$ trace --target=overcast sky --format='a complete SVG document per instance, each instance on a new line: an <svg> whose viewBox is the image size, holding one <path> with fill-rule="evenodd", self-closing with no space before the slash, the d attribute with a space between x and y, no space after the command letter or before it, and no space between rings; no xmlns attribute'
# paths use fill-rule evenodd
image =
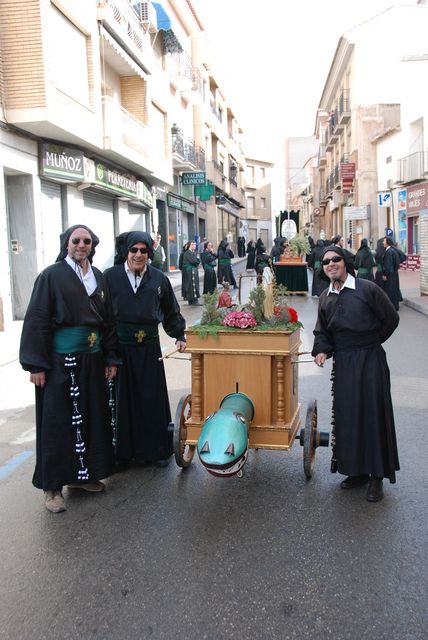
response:
<svg viewBox="0 0 428 640"><path fill-rule="evenodd" d="M256 149L273 148L285 136L304 136L313 134L317 108L339 38L349 29L396 4L416 4L418 0L408 0L402 3L391 0L284 0L191 0L212 43L224 78L227 96L244 130L246 147L253 142ZM273 68L272 61L279 58L278 67ZM259 78L257 86L253 86L255 75ZM375 49L376 43L366 43Z"/></svg>

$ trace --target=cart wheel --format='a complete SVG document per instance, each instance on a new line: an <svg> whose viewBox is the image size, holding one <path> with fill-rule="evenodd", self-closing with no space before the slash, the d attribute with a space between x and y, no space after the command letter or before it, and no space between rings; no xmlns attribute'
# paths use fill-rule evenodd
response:
<svg viewBox="0 0 428 640"><path fill-rule="evenodd" d="M175 459L178 466L182 468L187 468L190 464L193 458L196 446L194 445L186 445L187 433L186 420L191 416L191 394L182 396L178 404L174 422L173 445Z"/></svg>
<svg viewBox="0 0 428 640"><path fill-rule="evenodd" d="M309 403L307 411L306 418L305 427L303 435L303 459L304 473L308 479L312 477L314 468L317 431L317 404L315 399Z"/></svg>

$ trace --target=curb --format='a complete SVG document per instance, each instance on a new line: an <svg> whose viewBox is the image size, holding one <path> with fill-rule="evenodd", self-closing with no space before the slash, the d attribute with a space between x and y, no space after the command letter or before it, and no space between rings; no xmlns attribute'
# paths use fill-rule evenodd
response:
<svg viewBox="0 0 428 640"><path fill-rule="evenodd" d="M403 300L403 304L408 307L413 309L420 313L425 315L428 316L428 305L426 306L419 303L415 300L414 299L404 298Z"/></svg>

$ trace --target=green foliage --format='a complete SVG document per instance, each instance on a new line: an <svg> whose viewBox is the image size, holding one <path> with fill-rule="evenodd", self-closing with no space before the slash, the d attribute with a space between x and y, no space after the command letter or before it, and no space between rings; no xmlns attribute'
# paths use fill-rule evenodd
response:
<svg viewBox="0 0 428 640"><path fill-rule="evenodd" d="M288 295L289 295L287 287L283 284L279 284L275 281L273 288L273 302L274 306L287 306L288 302Z"/></svg>
<svg viewBox="0 0 428 640"><path fill-rule="evenodd" d="M295 237L289 240L290 247L295 255L306 255L311 253L311 248L307 237L304 237L296 235Z"/></svg>
<svg viewBox="0 0 428 640"><path fill-rule="evenodd" d="M266 295L264 289L262 285L258 285L250 291L249 297L249 301L248 305L244 305L248 308L244 309L252 312L258 325L262 323L264 319L263 308L264 303Z"/></svg>
<svg viewBox="0 0 428 640"><path fill-rule="evenodd" d="M203 295L204 304L204 308L202 313L201 322L202 325L208 325L216 323L217 321L221 321L222 315L220 311L217 307L218 300L219 294L216 289L212 294L208 293Z"/></svg>

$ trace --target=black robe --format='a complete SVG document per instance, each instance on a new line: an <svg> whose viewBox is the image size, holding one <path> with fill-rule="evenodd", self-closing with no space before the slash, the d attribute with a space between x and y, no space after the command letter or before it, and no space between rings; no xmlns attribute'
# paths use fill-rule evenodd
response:
<svg viewBox="0 0 428 640"><path fill-rule="evenodd" d="M399 284L399 278L398 274L399 264L399 258L397 253L391 246L385 250L382 261L382 274L387 278L384 281L384 290L393 304L395 309L399 310L399 303L402 299Z"/></svg>
<svg viewBox="0 0 428 640"><path fill-rule="evenodd" d="M204 270L204 275L203 294L212 293L216 290L217 286L217 278L215 270L215 267L217 263L217 256L212 252L205 250L201 255L201 262L203 266Z"/></svg>
<svg viewBox="0 0 428 640"><path fill-rule="evenodd" d="M247 259L246 268L247 270L254 269L255 267L255 261L256 247L255 243L250 241L247 245Z"/></svg>
<svg viewBox="0 0 428 640"><path fill-rule="evenodd" d="M351 476L366 474L388 478L395 483L395 471L399 469L393 410L390 389L390 376L385 353L381 344L389 338L399 323L399 316L383 291L369 280L355 279L355 290L345 288L338 294L323 292L320 297L317 322L314 332L315 338L312 355L323 353L333 357L333 451L332 470Z"/></svg>
<svg viewBox="0 0 428 640"><path fill-rule="evenodd" d="M224 249L218 248L218 262L217 275L218 283L222 284L224 280L230 283L231 287L236 288L237 286L235 278L233 272L231 264L231 260L234 256L232 250L228 248Z"/></svg>
<svg viewBox="0 0 428 640"><path fill-rule="evenodd" d="M120 348L123 364L119 371L116 383L116 397L117 431L116 458L121 461L135 460L139 462L154 461L168 458L172 452L172 443L168 428L171 416L163 361L159 361L161 354L159 338L156 334L160 322L170 337L184 340L185 323L168 277L156 268L148 266L136 293L133 290L123 264L112 267L104 272L104 276L112 299L113 309L117 322L128 329L135 341L129 344L129 340L121 338L122 334L119 326ZM151 337L138 342L138 327Z"/></svg>
<svg viewBox="0 0 428 640"><path fill-rule="evenodd" d="M82 326L98 329L101 337L101 350L94 353L77 353L76 383L79 388L77 399L78 408L83 420L80 429L86 449L83 455L84 465L88 469L89 481L99 480L112 474L114 469L111 422L104 368L108 364L118 364L117 350L118 346L110 300L100 271L92 267L98 286L90 297L79 277L65 261L60 261L45 269L36 280L23 325L20 348L20 361L23 369L33 373L46 371L46 383L44 388L36 387L36 466L33 479L34 486L44 490L61 490L63 485L76 483L81 465L75 450L76 428L72 426L73 401L70 395L70 371L65 365L65 355L53 352L52 343L54 330L65 327Z"/></svg>
<svg viewBox="0 0 428 640"><path fill-rule="evenodd" d="M321 263L321 257L325 249L323 241L317 241L317 242L310 255L309 254L308 265L313 271L311 295L314 296L320 296L322 292L329 286L329 280L325 277Z"/></svg>
<svg viewBox="0 0 428 640"><path fill-rule="evenodd" d="M200 261L195 252L189 249L184 252L183 257L181 271L182 269L182 297L189 302L194 302L200 297L199 282L199 275L198 268Z"/></svg>
<svg viewBox="0 0 428 640"><path fill-rule="evenodd" d="M355 256L354 267L358 272L357 277L360 278L367 279L373 282L374 281L373 268L375 265L375 261L372 252L368 246L364 247L364 246L358 250Z"/></svg>

